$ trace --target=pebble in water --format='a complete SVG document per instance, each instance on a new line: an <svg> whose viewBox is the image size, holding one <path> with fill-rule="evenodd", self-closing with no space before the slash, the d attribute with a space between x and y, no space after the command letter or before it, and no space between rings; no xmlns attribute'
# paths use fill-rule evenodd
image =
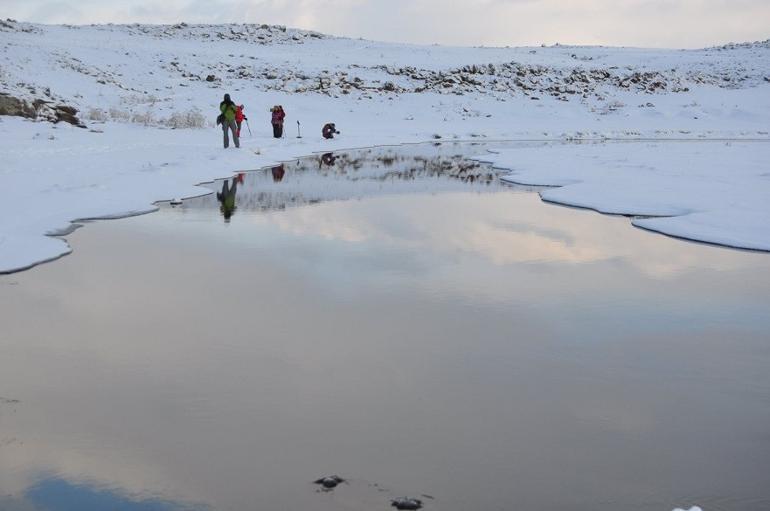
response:
<svg viewBox="0 0 770 511"><path fill-rule="evenodd" d="M344 479L336 475L330 476L325 476L314 481L314 484L322 485L322 489L326 491L334 489L337 485L345 481Z"/></svg>
<svg viewBox="0 0 770 511"><path fill-rule="evenodd" d="M418 499L404 497L391 500L391 506L392 506L399 510L417 510L422 508L422 501Z"/></svg>

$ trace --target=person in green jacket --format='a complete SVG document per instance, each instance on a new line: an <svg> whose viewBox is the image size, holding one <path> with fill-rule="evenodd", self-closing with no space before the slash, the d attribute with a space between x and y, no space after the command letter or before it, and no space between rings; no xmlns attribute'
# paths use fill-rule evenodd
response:
<svg viewBox="0 0 770 511"><path fill-rule="evenodd" d="M220 111L223 116L223 120L222 125L224 137L224 148L228 148L229 144L228 129L232 132L234 144L236 148L240 148L237 124L235 119L237 107L231 99L229 94L225 94L224 99L220 104Z"/></svg>

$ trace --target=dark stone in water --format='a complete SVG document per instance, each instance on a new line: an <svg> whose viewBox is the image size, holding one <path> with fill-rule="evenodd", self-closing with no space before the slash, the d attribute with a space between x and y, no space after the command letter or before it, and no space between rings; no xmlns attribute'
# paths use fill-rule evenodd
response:
<svg viewBox="0 0 770 511"><path fill-rule="evenodd" d="M314 483L322 486L326 490L330 490L334 488L339 484L345 482L344 479L336 475L326 476L321 478L314 481Z"/></svg>
<svg viewBox="0 0 770 511"><path fill-rule="evenodd" d="M417 510L422 508L422 501L418 499L404 497L391 500L391 506L392 506L399 510Z"/></svg>

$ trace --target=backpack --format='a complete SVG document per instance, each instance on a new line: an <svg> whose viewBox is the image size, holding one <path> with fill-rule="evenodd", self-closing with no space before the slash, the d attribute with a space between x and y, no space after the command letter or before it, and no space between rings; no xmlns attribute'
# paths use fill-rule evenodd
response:
<svg viewBox="0 0 770 511"><path fill-rule="evenodd" d="M224 114L219 114L216 119L216 122L217 126L218 126L224 123L225 119Z"/></svg>

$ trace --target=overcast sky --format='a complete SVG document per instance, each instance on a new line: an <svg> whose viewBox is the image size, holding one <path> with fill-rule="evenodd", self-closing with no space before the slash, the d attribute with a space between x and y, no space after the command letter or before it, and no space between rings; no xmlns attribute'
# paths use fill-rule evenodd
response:
<svg viewBox="0 0 770 511"><path fill-rule="evenodd" d="M280 24L338 35L388 41L458 45L536 45L547 43L689 48L770 38L770 0L369 0L0 0L0 16L33 22L82 24L93 23L174 23L182 21L200 23L246 22Z"/></svg>

